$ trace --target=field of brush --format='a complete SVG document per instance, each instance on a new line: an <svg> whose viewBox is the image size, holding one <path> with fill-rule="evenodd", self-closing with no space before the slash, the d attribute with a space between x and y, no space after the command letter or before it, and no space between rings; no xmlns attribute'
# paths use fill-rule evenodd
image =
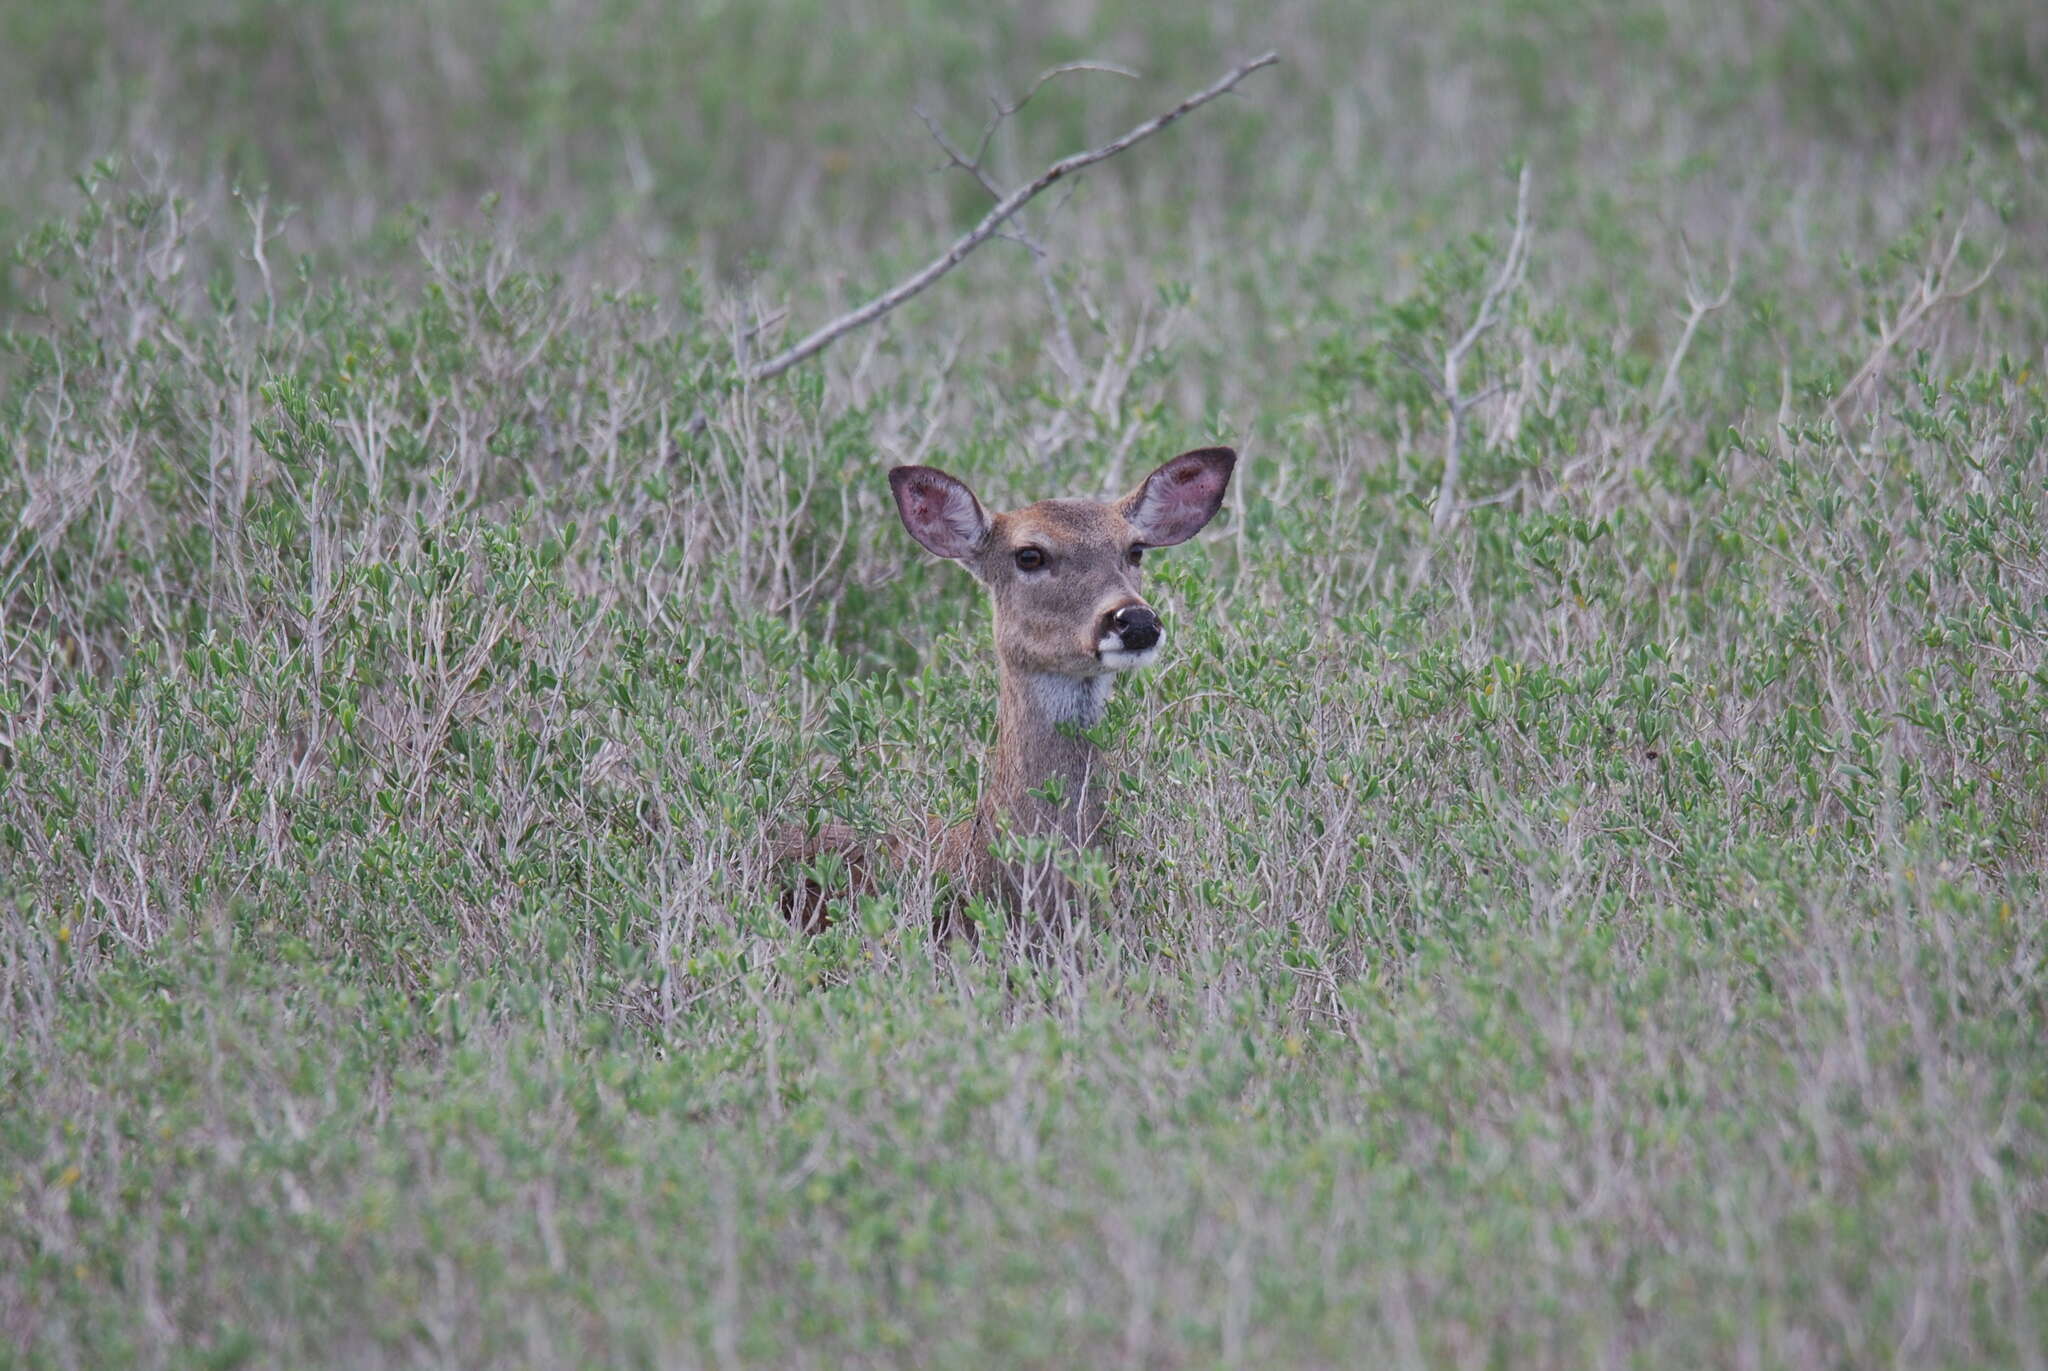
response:
<svg viewBox="0 0 2048 1371"><path fill-rule="evenodd" d="M789 0L659 9L622 0L0 3L0 641L0 1365L30 1367L2022 1367L2048 1363L2048 12L2031 0L1152 4L1065 0L976 17L938 0ZM1217 442L1243 454L1225 510L1202 538L1147 561L1168 659L1120 688L1100 736L1120 753L1104 909L1073 956L933 942L933 872L905 870L813 939L779 917L769 834L783 820L886 826L972 806L993 720L989 613L965 575L920 553L898 522L883 473L912 460L955 471L996 504L1120 491L1169 454ZM757 361L919 267L988 208L919 115L963 150L1048 67L1087 59L999 126L985 161L998 190L1160 111L1267 47L1283 60L1169 130L1056 189L927 294L780 378L748 380Z"/></svg>

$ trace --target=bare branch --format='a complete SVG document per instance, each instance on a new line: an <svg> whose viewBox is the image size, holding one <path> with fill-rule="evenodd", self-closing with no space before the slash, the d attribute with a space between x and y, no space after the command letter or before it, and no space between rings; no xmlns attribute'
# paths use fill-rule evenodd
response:
<svg viewBox="0 0 2048 1371"><path fill-rule="evenodd" d="M970 159L951 141L933 117L920 106L913 106L913 111L925 126L930 135L946 155L950 166L959 168L974 177L993 200L1001 201L1002 192L989 178L982 164L986 151L988 138L1001 123L1003 115L991 123L974 158Z"/></svg>
<svg viewBox="0 0 2048 1371"><path fill-rule="evenodd" d="M1080 60L1053 67L1040 74L1022 97L1012 104L998 107L1004 118L1016 114L1049 82L1063 75L1085 72L1094 72L1117 75L1130 79L1138 79L1138 73L1116 64L1089 60Z"/></svg>
<svg viewBox="0 0 2048 1371"><path fill-rule="evenodd" d="M1648 422L1637 446L1637 460L1642 462L1661 439L1671 421L1678 394L1678 379L1682 365L1701 325L1707 317L1725 307L1731 299L1738 275L1738 265L1732 244L1729 250L1726 281L1717 294L1709 295L1693 267L1690 251L1686 250L1687 282L1685 287L1687 308L1680 335L1668 359L1654 400L1650 409Z"/></svg>
<svg viewBox="0 0 2048 1371"><path fill-rule="evenodd" d="M1879 340L1859 369L1835 397L1830 407L1839 425L1843 418L1842 409L1852 395L1880 370L1895 346L1927 317L1936 307L1963 299L1986 284L2002 260L2005 244L1999 244L1982 273L1966 284L1953 288L1949 283L1963 244L1963 228L1959 226L1937 263L1932 254L1915 287L1890 320L1881 327Z"/></svg>
<svg viewBox="0 0 2048 1371"><path fill-rule="evenodd" d="M1448 410L1445 431L1444 465L1432 522L1432 532L1442 532L1458 513L1457 491L1460 477L1463 419L1466 410L1494 391L1468 397L1460 390L1460 370L1467 354L1485 332L1497 322L1500 301L1519 278L1526 263L1528 235L1528 205L1531 177L1526 162L1519 175L1514 230L1501 268L1486 291L1470 325L1445 353L1440 391Z"/></svg>
<svg viewBox="0 0 2048 1371"><path fill-rule="evenodd" d="M1476 394L1459 398L1453 406L1461 414L1505 391L1509 385L1508 378L1502 378Z"/></svg>
<svg viewBox="0 0 2048 1371"><path fill-rule="evenodd" d="M1278 61L1278 53L1268 52L1233 69L1215 83L1104 145L1060 159L1031 182L1005 195L976 226L954 242L945 253L905 280L859 307L827 323L795 345L747 372L747 380L759 382L777 376L820 352L843 335L875 321L932 285L991 237L1036 196L1063 179L1126 150L1229 91L1249 75Z"/></svg>
<svg viewBox="0 0 2048 1371"><path fill-rule="evenodd" d="M1021 109L1046 82L1067 71L1100 70L1129 74L1104 64L1076 63L1052 69L1041 75L1024 97L1010 105L994 99L995 114L983 131L974 156L970 160L920 106L913 109L953 166L969 173L993 201L1000 203L1004 195L988 173L984 163L992 140L1004 122ZM1053 358L1070 387L1079 388L1083 371L1065 305L1060 295L1046 248L1031 232L1028 221L1020 211L1014 221L1014 228L1001 231L995 236L1018 243L1030 253L1036 275L1047 298L1054 319Z"/></svg>
<svg viewBox="0 0 2048 1371"><path fill-rule="evenodd" d="M1053 317L1053 336L1057 345L1055 359L1072 390L1078 390L1082 380L1084 369L1079 349L1075 341L1068 310L1055 277L1049 255L1033 240L1027 240L1027 246L1032 252L1035 271Z"/></svg>
<svg viewBox="0 0 2048 1371"><path fill-rule="evenodd" d="M1498 273L1486 292L1470 326L1446 354L1446 392L1457 394L1456 370L1467 352L1496 321L1495 309L1501 297L1514 282L1523 264L1527 237L1527 211L1531 172L1525 162L1519 175L1514 229L1507 255Z"/></svg>
<svg viewBox="0 0 2048 1371"><path fill-rule="evenodd" d="M1434 393L1448 401L1441 382L1432 367L1406 350L1391 344L1386 344L1387 351L1414 371L1417 375Z"/></svg>
<svg viewBox="0 0 2048 1371"><path fill-rule="evenodd" d="M991 94L990 101L994 113L981 135L970 167L979 170L992 141L1004 122L1021 111L1046 84L1061 76L1081 72L1099 72L1137 79L1137 73L1111 63L1082 60L1051 67L1038 76L1022 97L1011 103L1006 103Z"/></svg>
<svg viewBox="0 0 2048 1371"><path fill-rule="evenodd" d="M1737 276L1737 266L1731 246L1726 283L1716 295L1708 297L1689 268L1686 289L1687 313L1679 338L1667 363L1652 410L1653 415L1661 415L1676 398L1678 373L1699 326L1707 316L1726 306L1731 299Z"/></svg>
<svg viewBox="0 0 2048 1371"><path fill-rule="evenodd" d="M921 108L915 111L952 164L971 175L993 201L1000 203L1004 196L987 171L986 158L992 142L1004 123L1023 109L1047 83L1065 74L1096 72L1136 79L1137 74L1114 64L1085 60L1059 65L1042 72L1021 97L1009 104L991 95L994 114L981 133L973 158L966 157ZM1021 212L1015 220L1015 231L998 235L1022 245L1029 253L1053 317L1053 357L1070 387L1079 389L1084 371L1065 304L1054 277L1050 254L1032 232Z"/></svg>

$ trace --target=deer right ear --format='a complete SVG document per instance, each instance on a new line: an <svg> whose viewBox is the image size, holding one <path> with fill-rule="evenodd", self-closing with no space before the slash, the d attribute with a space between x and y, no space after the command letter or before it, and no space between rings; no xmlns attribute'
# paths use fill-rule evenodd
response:
<svg viewBox="0 0 2048 1371"><path fill-rule="evenodd" d="M920 466L898 466L890 471L890 483L902 520L909 532L927 550L940 557L958 560L970 558L981 550L989 535L990 520L972 492L963 482L935 468Z"/></svg>

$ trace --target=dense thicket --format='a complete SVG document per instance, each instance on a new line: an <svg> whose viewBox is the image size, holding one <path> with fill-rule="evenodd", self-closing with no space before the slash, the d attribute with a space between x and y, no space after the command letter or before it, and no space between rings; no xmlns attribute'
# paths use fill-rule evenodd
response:
<svg viewBox="0 0 2048 1371"><path fill-rule="evenodd" d="M2048 1354L2048 1026L2041 876L2048 809L2048 199L2048 17L2025 2L1393 6L1057 4L974 20L932 3L306 5L184 0L0 10L0 378L0 1350L22 1365L998 1365L2039 1366ZM910 870L814 940L783 927L765 860L768 825L792 814L868 826L971 805L991 719L987 615L963 576L920 555L897 525L881 473L898 460L941 464L1000 502L1116 490L1163 455L1213 439L1245 454L1219 526L1147 564L1171 625L1170 665L1122 689L1103 734L1122 749L1114 909L1075 961L930 942L931 873ZM749 386L744 363L922 262L985 203L937 154L913 104L965 142L1042 68L1086 56L1136 70L1060 77L993 144L1005 178L1123 128L1268 45L1285 63L1032 213L1043 262L1007 242L815 365ZM1531 169L1528 257L1464 364L1455 517L1436 519L1449 420L1440 367L1503 264L1520 165Z"/></svg>

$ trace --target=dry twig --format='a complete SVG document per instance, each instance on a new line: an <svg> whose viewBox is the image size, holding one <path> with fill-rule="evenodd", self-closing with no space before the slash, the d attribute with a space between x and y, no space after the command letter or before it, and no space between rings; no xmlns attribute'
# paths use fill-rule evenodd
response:
<svg viewBox="0 0 2048 1371"><path fill-rule="evenodd" d="M994 235L1030 201L1057 182L1124 151L1227 92L1251 74L1278 61L1278 54L1269 51L1233 69L1212 85L1184 99L1178 105L1101 146L1060 159L1032 181L1002 197L973 229L960 237L939 258L877 297L824 325L798 343L746 372L750 382L775 377L813 356L845 334L877 320L933 284Z"/></svg>
<svg viewBox="0 0 2048 1371"><path fill-rule="evenodd" d="M1472 395L1462 393L1460 377L1463 360L1482 335L1498 321L1498 304L1518 279L1527 262L1529 169L1525 163L1519 176L1514 232L1500 270L1486 291L1470 325L1445 353L1439 392L1449 411L1445 431L1444 465L1432 523L1433 532L1443 532L1459 510L1457 492L1460 475L1463 419L1467 411L1499 390L1498 385Z"/></svg>
<svg viewBox="0 0 2048 1371"><path fill-rule="evenodd" d="M1839 425L1843 418L1843 407L1860 387L1880 370L1895 346L1938 306L1965 298L1985 285L2003 257L2004 247L2001 243L1982 272L1973 280L1957 288L1949 285L1964 241L1963 228L1959 224L1944 253L1930 256L1912 291L1889 320L1881 326L1879 340L1857 372L1834 398L1830 408Z"/></svg>
<svg viewBox="0 0 2048 1371"><path fill-rule="evenodd" d="M1687 312L1679 338L1668 361L1652 409L1653 415L1661 416L1677 398L1679 372L1700 324L1709 315L1725 307L1731 299L1737 276L1737 268L1731 248L1726 282L1717 295L1707 296L1692 268L1689 253L1686 290Z"/></svg>
<svg viewBox="0 0 2048 1371"><path fill-rule="evenodd" d="M1707 317L1725 307L1731 300L1738 273L1734 252L1731 246L1725 283L1717 294L1710 295L1702 284L1687 250L1686 313L1679 337L1669 358L1651 408L1649 421L1638 447L1638 461L1643 460L1661 438L1670 422L1678 396L1680 370L1699 328Z"/></svg>
<svg viewBox="0 0 2048 1371"><path fill-rule="evenodd" d="M913 109L947 158L949 166L966 171L997 205L1005 195L991 177L986 162L995 136L1009 119L1019 113L1043 87L1060 76L1084 72L1106 73L1136 79L1136 73L1109 63L1079 61L1056 66L1040 74L1023 96L1011 103L990 96L993 114L983 128L971 157L961 150L921 106ZM1054 319L1053 356L1070 387L1078 390L1083 381L1081 356L1074 339L1066 306L1053 275L1050 256L1020 210L1013 222L1013 228L998 234L1023 246L1030 255Z"/></svg>

